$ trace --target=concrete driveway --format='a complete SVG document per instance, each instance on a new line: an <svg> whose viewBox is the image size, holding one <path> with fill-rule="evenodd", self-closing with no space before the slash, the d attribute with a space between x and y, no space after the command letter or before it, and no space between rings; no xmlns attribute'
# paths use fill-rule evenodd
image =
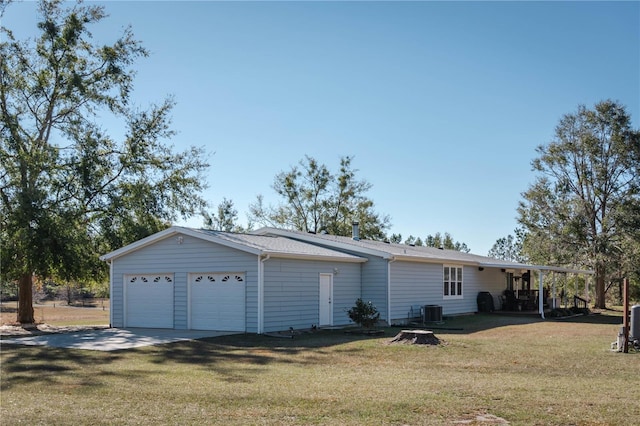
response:
<svg viewBox="0 0 640 426"><path fill-rule="evenodd" d="M131 328L127 329L108 328L104 329L91 330L68 333L58 333L8 339L2 339L1 344L31 345L103 351L111 351L184 341L234 334L239 334L235 332L206 331L163 329Z"/></svg>

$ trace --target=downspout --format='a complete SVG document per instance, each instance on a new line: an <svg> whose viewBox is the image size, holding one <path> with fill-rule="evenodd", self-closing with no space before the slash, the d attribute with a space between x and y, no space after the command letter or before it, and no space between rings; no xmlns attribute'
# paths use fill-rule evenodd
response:
<svg viewBox="0 0 640 426"><path fill-rule="evenodd" d="M387 273L388 277L387 284L387 318L388 326L391 326L391 263L395 262L397 258L393 257L388 261L387 267L388 267Z"/></svg>
<svg viewBox="0 0 640 426"><path fill-rule="evenodd" d="M258 296L258 304L257 333L260 334L264 333L264 264L270 257L269 253L266 255L259 255L258 257L259 261L258 266Z"/></svg>
<svg viewBox="0 0 640 426"><path fill-rule="evenodd" d="M543 270L539 270L540 275L539 282L539 293L538 298L539 312L541 316L542 319L545 319L544 310L543 298L544 298L543 288L543 284L544 274Z"/></svg>

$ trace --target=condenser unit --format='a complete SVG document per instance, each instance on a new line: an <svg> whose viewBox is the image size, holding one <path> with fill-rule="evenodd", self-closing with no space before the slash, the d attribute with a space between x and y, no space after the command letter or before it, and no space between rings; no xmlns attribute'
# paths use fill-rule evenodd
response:
<svg viewBox="0 0 640 426"><path fill-rule="evenodd" d="M432 322L442 322L442 306L436 305L424 305L422 310L423 310L423 323Z"/></svg>

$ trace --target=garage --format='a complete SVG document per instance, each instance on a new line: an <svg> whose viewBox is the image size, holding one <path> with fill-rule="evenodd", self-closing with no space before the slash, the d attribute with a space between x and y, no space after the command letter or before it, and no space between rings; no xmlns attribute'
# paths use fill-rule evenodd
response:
<svg viewBox="0 0 640 426"><path fill-rule="evenodd" d="M237 331L245 331L246 313L246 296L245 273L189 273L189 328L196 330Z"/></svg>
<svg viewBox="0 0 640 426"><path fill-rule="evenodd" d="M127 327L162 328L174 328L174 279L173 274L135 274L133 275L125 275L124 279L125 285L125 321Z"/></svg>

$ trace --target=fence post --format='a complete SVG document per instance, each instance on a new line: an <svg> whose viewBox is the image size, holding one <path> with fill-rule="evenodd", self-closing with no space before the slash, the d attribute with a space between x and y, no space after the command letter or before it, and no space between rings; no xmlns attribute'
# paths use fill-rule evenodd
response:
<svg viewBox="0 0 640 426"><path fill-rule="evenodd" d="M629 328L629 291L628 280L626 277L623 282L623 331L624 335L623 352L628 353Z"/></svg>

